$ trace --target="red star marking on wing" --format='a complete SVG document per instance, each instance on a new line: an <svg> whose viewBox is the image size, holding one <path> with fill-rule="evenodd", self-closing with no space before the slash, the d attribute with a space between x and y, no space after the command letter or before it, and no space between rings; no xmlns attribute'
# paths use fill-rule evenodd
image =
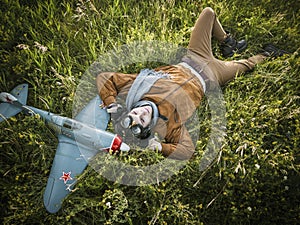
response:
<svg viewBox="0 0 300 225"><path fill-rule="evenodd" d="M65 173L64 171L63 174L60 178L60 180L63 180L64 182L64 184L66 184L68 180L73 180L73 178L71 176L71 172Z"/></svg>

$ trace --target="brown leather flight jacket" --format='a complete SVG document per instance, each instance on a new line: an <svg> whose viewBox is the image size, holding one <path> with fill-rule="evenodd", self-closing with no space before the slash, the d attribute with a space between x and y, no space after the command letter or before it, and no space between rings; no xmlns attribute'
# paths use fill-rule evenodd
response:
<svg viewBox="0 0 300 225"><path fill-rule="evenodd" d="M194 145L188 131L185 126L185 122L191 117L203 98L204 94L202 86L200 82L196 76L192 74L190 70L180 65L173 65L155 68L154 71L161 71L168 74L168 78L164 78L157 80L151 88L148 93L145 94L142 100L148 100L154 102L157 106L160 114L164 119L159 119L153 131L157 133L163 142L162 143L162 154L166 157L175 159L186 160L191 158L195 150ZM128 74L113 72L103 72L97 76L96 81L99 95L105 106L107 106L115 102L117 97L125 99L132 84L138 74Z"/></svg>

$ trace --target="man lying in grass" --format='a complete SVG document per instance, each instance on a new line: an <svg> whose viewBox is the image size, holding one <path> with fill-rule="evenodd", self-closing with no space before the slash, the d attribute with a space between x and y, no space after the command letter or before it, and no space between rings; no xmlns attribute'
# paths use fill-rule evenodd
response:
<svg viewBox="0 0 300 225"><path fill-rule="evenodd" d="M194 112L199 105L205 93L213 83L223 85L234 78L237 75L253 69L256 64L262 62L267 56L271 55L275 56L282 55L284 52L269 45L263 53L253 56L249 58L236 61L223 61L214 57L212 52L211 41L212 37L216 38L220 43L221 51L224 57L230 57L236 52L241 52L248 46L245 40L236 41L230 34L225 32L217 17L215 12L210 8L205 8L200 15L192 31L187 51L179 64L159 67L152 70L146 69L137 74L127 74L115 72L103 72L98 75L96 81L99 95L108 111L117 122L114 129L121 135L125 132L130 131L137 138L145 140L148 148L161 151L164 156L176 159L190 159L194 152L195 147L185 125L186 121ZM117 101L117 96L126 99L126 105L127 111L125 115L121 116L117 113L122 106ZM155 133L159 134L159 138L162 142L158 141L153 135Z"/></svg>

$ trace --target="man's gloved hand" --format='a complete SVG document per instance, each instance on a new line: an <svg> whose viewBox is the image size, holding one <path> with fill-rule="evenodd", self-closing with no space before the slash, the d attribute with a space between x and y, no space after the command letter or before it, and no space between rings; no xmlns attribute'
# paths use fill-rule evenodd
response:
<svg viewBox="0 0 300 225"><path fill-rule="evenodd" d="M150 139L147 147L153 150L157 150L162 151L162 146L160 142L158 141L156 137L155 137L151 139Z"/></svg>
<svg viewBox="0 0 300 225"><path fill-rule="evenodd" d="M111 103L107 108L107 112L110 113L118 113L122 110L122 106L119 104L115 103Z"/></svg>

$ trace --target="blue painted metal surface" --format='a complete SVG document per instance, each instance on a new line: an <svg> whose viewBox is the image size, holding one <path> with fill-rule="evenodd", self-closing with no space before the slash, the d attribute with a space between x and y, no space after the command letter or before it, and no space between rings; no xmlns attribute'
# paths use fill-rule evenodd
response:
<svg viewBox="0 0 300 225"><path fill-rule="evenodd" d="M2 122L6 119L11 117L17 114L23 110L22 108L9 104L1 104L0 111L0 122ZM16 87L10 92L14 97L18 99L18 100L21 104L25 105L27 101L28 89L28 84L21 84Z"/></svg>

